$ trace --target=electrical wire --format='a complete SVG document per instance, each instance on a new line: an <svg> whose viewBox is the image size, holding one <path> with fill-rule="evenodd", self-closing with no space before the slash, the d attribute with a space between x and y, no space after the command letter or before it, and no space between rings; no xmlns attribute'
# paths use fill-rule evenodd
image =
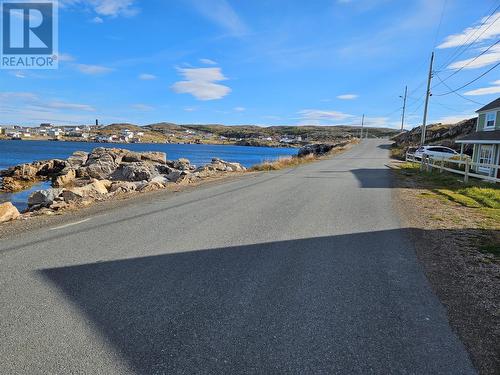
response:
<svg viewBox="0 0 500 375"><path fill-rule="evenodd" d="M436 96L443 96L448 95L452 93L455 93L460 90L466 87L475 82L487 74L500 65L500 62L499 62L489 69L477 77L465 84L456 89L453 89L449 88L449 86L445 84L443 80L436 74L443 84L451 90L451 91L445 93L437 94L433 95Z"/></svg>

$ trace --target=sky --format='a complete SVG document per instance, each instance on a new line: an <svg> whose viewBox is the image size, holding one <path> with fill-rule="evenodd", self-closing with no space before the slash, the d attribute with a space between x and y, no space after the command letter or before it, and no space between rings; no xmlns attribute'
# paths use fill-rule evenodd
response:
<svg viewBox="0 0 500 375"><path fill-rule="evenodd" d="M365 113L365 125L397 128L401 126L402 95L407 84L409 95L405 128L409 129L422 123L423 101L431 51L436 52L428 121L450 123L474 116L477 109L500 96L500 67L493 68L500 60L500 2L490 0L273 0L59 0L59 70L0 70L0 125L36 125L43 122L72 125L93 123L97 119L104 124L125 122L143 125L160 122L274 125L358 125Z"/></svg>

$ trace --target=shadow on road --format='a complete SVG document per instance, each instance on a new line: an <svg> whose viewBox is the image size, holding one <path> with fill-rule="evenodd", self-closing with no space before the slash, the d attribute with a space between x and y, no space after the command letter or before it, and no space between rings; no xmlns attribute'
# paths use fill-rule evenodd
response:
<svg viewBox="0 0 500 375"><path fill-rule="evenodd" d="M38 274L46 281L53 285L86 316L138 374L163 373L370 373L449 373L469 373L467 356L457 338L450 332L444 310L430 289L417 261L406 230L388 230L375 232L351 234L203 250L40 270Z"/></svg>

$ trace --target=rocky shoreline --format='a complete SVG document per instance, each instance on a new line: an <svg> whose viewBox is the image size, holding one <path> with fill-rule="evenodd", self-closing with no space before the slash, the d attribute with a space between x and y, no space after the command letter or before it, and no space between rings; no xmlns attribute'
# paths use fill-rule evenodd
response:
<svg viewBox="0 0 500 375"><path fill-rule="evenodd" d="M243 172L247 169L239 163L227 162L217 158L212 159L212 163L197 167L192 165L188 159L168 160L164 152L134 152L123 149L98 147L89 153L80 151L75 152L67 160L55 159L18 165L0 172L2 179L0 191L7 192L21 191L41 181L51 181L52 187L48 189L35 191L28 199L28 209L22 214L9 201L0 205L0 223L24 217L55 214L55 212L88 206L97 201L107 200L117 196L165 189L171 186L191 184L209 178L235 172Z"/></svg>
<svg viewBox="0 0 500 375"><path fill-rule="evenodd" d="M53 159L18 165L5 170L0 170L0 192L12 193L24 190L40 182L51 181L51 188L34 191L28 198L28 209L21 213L11 202L0 203L0 223L33 216L48 215L89 206L98 201L106 201L118 197L125 197L135 194L155 191L183 185L195 184L214 177L222 177L229 174L247 172L246 168L239 163L225 161L214 157L210 163L199 167L192 165L188 159L168 160L164 152L135 152L124 149L97 147L90 152L76 151L67 159ZM320 157L329 153L334 149L343 147L353 141L348 141L335 144L312 144L302 147L294 158L302 158L310 156Z"/></svg>

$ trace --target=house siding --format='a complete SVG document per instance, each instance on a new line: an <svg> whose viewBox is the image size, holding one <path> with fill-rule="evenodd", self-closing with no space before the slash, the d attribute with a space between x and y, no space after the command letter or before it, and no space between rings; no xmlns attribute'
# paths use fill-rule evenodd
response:
<svg viewBox="0 0 500 375"><path fill-rule="evenodd" d="M479 114L478 118L477 127L476 131L480 131L483 130L485 122L486 116L486 114L482 113L484 114Z"/></svg>
<svg viewBox="0 0 500 375"><path fill-rule="evenodd" d="M496 129L500 129L500 111L497 111L496 115L495 128Z"/></svg>

